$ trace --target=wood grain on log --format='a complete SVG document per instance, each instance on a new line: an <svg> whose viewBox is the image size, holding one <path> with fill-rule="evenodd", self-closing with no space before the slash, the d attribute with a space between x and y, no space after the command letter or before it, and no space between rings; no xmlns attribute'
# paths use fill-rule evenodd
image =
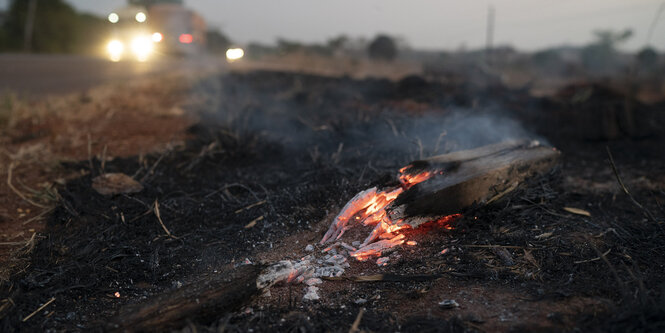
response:
<svg viewBox="0 0 665 333"><path fill-rule="evenodd" d="M528 177L548 172L555 164L560 154L556 149L527 141L511 141L485 146L475 149L456 152L432 157L412 164L420 169L430 169L443 170L442 174L414 186L397 198L390 209L390 217L395 221L400 219L414 227L431 219L422 217L443 216L460 213L472 206L485 204L515 189Z"/></svg>
<svg viewBox="0 0 665 333"><path fill-rule="evenodd" d="M263 267L258 265L244 265L230 271L208 275L171 292L159 295L142 303L129 305L121 309L118 315L112 322L109 328L110 331L165 331L171 329L177 329L185 325L186 320L213 320L228 312L236 310L250 301L259 291L256 284L256 280Z"/></svg>

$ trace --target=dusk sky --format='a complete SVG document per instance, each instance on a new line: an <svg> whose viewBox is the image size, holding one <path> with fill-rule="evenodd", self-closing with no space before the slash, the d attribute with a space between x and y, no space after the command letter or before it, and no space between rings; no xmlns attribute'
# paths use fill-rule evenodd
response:
<svg viewBox="0 0 665 333"><path fill-rule="evenodd" d="M589 42L595 29L607 29L620 30L631 27L635 34L623 48L631 51L645 46L647 33L659 7L663 0L503 0L481 1L437 0L337 0L331 1L309 0L249 0L241 1L219 0L185 0L185 4L205 17L209 26L220 28L235 41L242 43L250 41L273 43L277 37L307 42L320 42L342 33L354 37L373 37L378 31L402 37L413 47L429 49L456 49L463 45L470 49L484 45L488 4L494 5L496 12L495 44L511 44L522 50L533 50L556 45L582 45ZM67 0L78 9L105 16L110 12L124 5L125 0ZM661 50L665 50L665 14L663 12L651 38L651 44ZM0 8L5 8L10 0L0 0Z"/></svg>

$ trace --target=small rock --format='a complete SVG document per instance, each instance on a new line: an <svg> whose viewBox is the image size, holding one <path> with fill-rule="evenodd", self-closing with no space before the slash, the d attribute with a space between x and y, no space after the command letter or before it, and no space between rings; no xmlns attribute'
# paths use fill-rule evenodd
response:
<svg viewBox="0 0 665 333"><path fill-rule="evenodd" d="M366 299L360 298L356 300L355 303L355 304L362 305L360 304L364 304L368 301Z"/></svg>
<svg viewBox="0 0 665 333"><path fill-rule="evenodd" d="M305 251L310 252L314 251L314 246L310 244L309 244L305 247Z"/></svg>
<svg viewBox="0 0 665 333"><path fill-rule="evenodd" d="M451 300L444 300L438 303L439 307L443 309L451 309L459 307L459 305L455 300L449 299Z"/></svg>
<svg viewBox="0 0 665 333"><path fill-rule="evenodd" d="M105 195L126 194L139 192L143 190L143 186L138 182L132 178L122 173L106 173L92 179L92 188L100 194Z"/></svg>

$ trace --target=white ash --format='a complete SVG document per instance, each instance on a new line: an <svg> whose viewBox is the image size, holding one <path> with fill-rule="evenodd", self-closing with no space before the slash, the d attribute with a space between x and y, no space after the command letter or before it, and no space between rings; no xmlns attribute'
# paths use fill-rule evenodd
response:
<svg viewBox="0 0 665 333"><path fill-rule="evenodd" d="M337 277L341 276L344 272L346 268L350 267L350 266L345 255L341 254L337 254L333 255L327 255L322 259L317 259L315 262L317 266L314 269L314 277Z"/></svg>
<svg viewBox="0 0 665 333"><path fill-rule="evenodd" d="M379 266L386 266L390 258L388 257L382 257L378 259L377 258L376 264Z"/></svg>
<svg viewBox="0 0 665 333"><path fill-rule="evenodd" d="M323 281L321 279L317 278L310 278L306 280L305 283L306 284L309 286L317 285L322 283Z"/></svg>
<svg viewBox="0 0 665 333"><path fill-rule="evenodd" d="M356 248L345 243L337 242L320 252L325 255L310 254L298 260L282 260L264 269L257 279L256 284L258 288L266 290L265 295L269 295L268 288L279 283L302 283L307 285L306 293L303 299L308 301L319 300L318 287L315 287L323 282L321 277L341 277L350 265L348 261L349 251L356 251ZM304 250L308 252L313 252L315 247L309 243Z"/></svg>
<svg viewBox="0 0 665 333"><path fill-rule="evenodd" d="M348 243L342 242L341 241L340 245L349 251L356 251L357 249L358 248L353 246L346 244Z"/></svg>
<svg viewBox="0 0 665 333"><path fill-rule="evenodd" d="M318 294L318 292L319 288L315 286L309 286L306 288L306 292L304 296L303 295L303 300L310 301L315 301L320 299L320 297Z"/></svg>
<svg viewBox="0 0 665 333"><path fill-rule="evenodd" d="M331 264L335 265L339 265L345 263L347 260L347 258L340 254L336 254L326 259L325 262Z"/></svg>
<svg viewBox="0 0 665 333"><path fill-rule="evenodd" d="M261 289L268 288L280 282L291 283L305 283L309 285L318 284L322 282L320 277L340 277L350 265L347 260L348 252L344 251L341 254L332 248L323 258L315 258L314 255L309 255L299 260L282 260L264 269L257 279L257 287Z"/></svg>
<svg viewBox="0 0 665 333"><path fill-rule="evenodd" d="M280 282L292 282L300 276L309 277L312 273L311 262L305 258L302 260L297 262L289 260L282 260L264 269L257 279L256 283L258 288L261 289L268 288L273 285Z"/></svg>

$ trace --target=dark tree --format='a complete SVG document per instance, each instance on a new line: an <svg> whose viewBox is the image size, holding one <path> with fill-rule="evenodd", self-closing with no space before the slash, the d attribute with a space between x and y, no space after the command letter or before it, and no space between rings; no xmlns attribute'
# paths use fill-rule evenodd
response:
<svg viewBox="0 0 665 333"><path fill-rule="evenodd" d="M396 58L397 54L397 47L395 41L390 37L386 35L378 35L370 44L368 48L368 53L370 58L376 60L392 61Z"/></svg>
<svg viewBox="0 0 665 333"><path fill-rule="evenodd" d="M226 51L229 47L231 43L230 39L220 31L215 29L211 29L206 32L206 37L207 47L210 52L215 53L222 53Z"/></svg>
<svg viewBox="0 0 665 333"><path fill-rule="evenodd" d="M658 60L658 54L653 48L649 47L645 47L637 53L637 59L639 66L645 68L649 68L653 67L657 64Z"/></svg>
<svg viewBox="0 0 665 333"><path fill-rule="evenodd" d="M278 38L277 43L277 49L278 49L280 53L287 54L297 52L303 50L304 46L302 43L295 41L287 40L282 38Z"/></svg>
<svg viewBox="0 0 665 333"><path fill-rule="evenodd" d="M334 51L342 49L347 42L348 44L349 38L345 35L340 35L340 36L329 39L325 45L333 51Z"/></svg>
<svg viewBox="0 0 665 333"><path fill-rule="evenodd" d="M557 51L552 49L547 49L549 50L544 50L536 52L532 55L532 60L535 65L540 69L548 70L552 70L554 68L558 68L562 62L561 57Z"/></svg>
<svg viewBox="0 0 665 333"><path fill-rule="evenodd" d="M61 53L86 52L97 47L101 36L106 36L106 25L104 20L91 15L80 15L68 4L62 0L51 0L47 1L38 1L35 13L34 27L31 42L31 51L41 53ZM0 39L0 51L18 51L23 49L23 40L28 10L28 1L15 0L10 3L7 13L6 20L3 25L4 37Z"/></svg>
<svg viewBox="0 0 665 333"><path fill-rule="evenodd" d="M616 65L617 52L616 51L616 46L628 40L633 35L632 30L626 28L626 30L619 32L608 30L601 30L593 32L596 40L582 49L582 58L585 68L594 72L601 73L606 73L612 70Z"/></svg>

